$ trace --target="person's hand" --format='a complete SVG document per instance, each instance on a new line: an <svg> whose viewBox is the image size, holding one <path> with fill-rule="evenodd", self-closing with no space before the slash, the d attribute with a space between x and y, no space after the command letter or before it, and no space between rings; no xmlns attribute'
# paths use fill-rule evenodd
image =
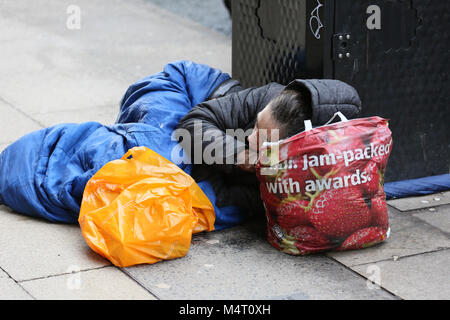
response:
<svg viewBox="0 0 450 320"><path fill-rule="evenodd" d="M250 153L252 152L248 149L246 149L237 154L237 166L242 170L248 172L255 173L256 171L255 165L257 160L255 155Z"/></svg>

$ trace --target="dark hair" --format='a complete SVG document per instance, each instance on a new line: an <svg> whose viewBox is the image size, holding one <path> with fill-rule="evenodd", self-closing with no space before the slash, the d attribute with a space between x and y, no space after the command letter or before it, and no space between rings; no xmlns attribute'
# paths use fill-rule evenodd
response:
<svg viewBox="0 0 450 320"><path fill-rule="evenodd" d="M290 137L304 130L304 121L312 118L311 97L309 91L305 90L299 91L289 89L282 91L280 95L275 98L270 102L271 114L278 123L280 124L281 138L285 138Z"/></svg>

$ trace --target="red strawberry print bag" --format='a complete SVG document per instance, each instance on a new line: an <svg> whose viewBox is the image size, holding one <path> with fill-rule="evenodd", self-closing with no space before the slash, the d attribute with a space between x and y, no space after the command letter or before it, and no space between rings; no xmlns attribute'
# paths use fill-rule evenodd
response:
<svg viewBox="0 0 450 320"><path fill-rule="evenodd" d="M313 129L310 121L305 122L305 131L285 140L265 146L256 165L262 198L266 209L268 242L274 247L289 254L300 255L331 250L340 251L365 248L381 242L388 238L390 232L387 208L383 184L387 162L393 146L392 135L386 119L375 117L347 120L342 113L337 113L329 123L337 116L341 118L340 122L326 125Z"/></svg>

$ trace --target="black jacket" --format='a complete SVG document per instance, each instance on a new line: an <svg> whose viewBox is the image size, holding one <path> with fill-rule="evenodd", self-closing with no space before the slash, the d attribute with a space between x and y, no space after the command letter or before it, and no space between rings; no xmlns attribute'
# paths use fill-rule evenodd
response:
<svg viewBox="0 0 450 320"><path fill-rule="evenodd" d="M255 124L257 114L264 109L268 103L286 89L301 90L308 93L311 99L312 115L312 122L314 126L324 125L338 110L349 118L354 118L361 112L361 101L355 89L345 83L335 80L295 80L286 86L273 82L263 86L244 89L237 80L230 79L218 86L207 100L193 108L180 122L177 128L186 129L190 134L190 141L184 141L180 138L180 143L189 154L194 163L191 175L197 182L208 179L212 185L216 195L216 205L220 207L234 205L245 208L249 215L265 213L260 195L258 180L254 174L242 171L235 164L237 154L248 146L246 140L238 140L224 132L228 129L235 129L252 130ZM221 147L225 144L230 142L235 146L227 152L222 149L222 164L195 164L194 157L207 148ZM201 121L201 130L195 130L195 123ZM201 142L201 148L195 149L195 139ZM207 135L209 139L202 139L198 135L199 131L203 135Z"/></svg>

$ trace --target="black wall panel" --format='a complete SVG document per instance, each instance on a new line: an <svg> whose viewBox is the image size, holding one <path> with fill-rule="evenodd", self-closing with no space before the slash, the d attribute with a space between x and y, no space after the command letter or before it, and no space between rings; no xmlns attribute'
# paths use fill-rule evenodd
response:
<svg viewBox="0 0 450 320"><path fill-rule="evenodd" d="M358 90L363 102L363 116L378 115L389 119L394 138L394 148L390 159L386 180L393 181L450 173L450 90L448 78L449 74L450 44L449 40L450 20L449 13L450 1L444 0L244 0L233 0L232 76L240 81L244 87L260 86L272 81L285 84L296 78L334 78L350 83Z"/></svg>

